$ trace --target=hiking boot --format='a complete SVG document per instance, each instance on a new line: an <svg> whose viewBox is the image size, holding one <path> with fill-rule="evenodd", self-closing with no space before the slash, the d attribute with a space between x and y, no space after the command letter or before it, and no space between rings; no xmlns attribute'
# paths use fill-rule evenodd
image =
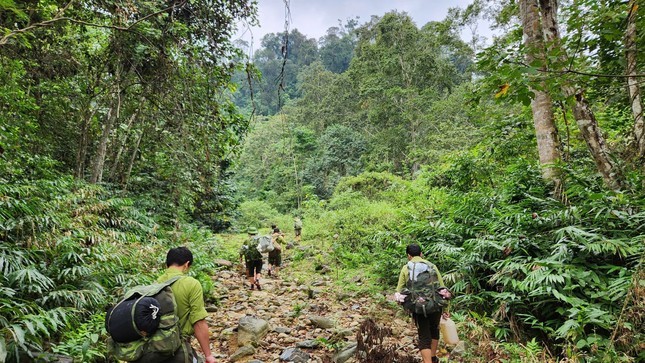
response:
<svg viewBox="0 0 645 363"><path fill-rule="evenodd" d="M270 269L268 269L268 276L272 276L272 270Z"/></svg>
<svg viewBox="0 0 645 363"><path fill-rule="evenodd" d="M255 285L254 284L250 284L250 290L254 290Z"/></svg>

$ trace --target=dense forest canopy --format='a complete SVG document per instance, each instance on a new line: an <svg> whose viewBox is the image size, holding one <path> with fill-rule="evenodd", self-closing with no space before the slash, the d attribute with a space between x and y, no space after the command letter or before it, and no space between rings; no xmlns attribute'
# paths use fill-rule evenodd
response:
<svg viewBox="0 0 645 363"><path fill-rule="evenodd" d="M406 243L417 242L442 271L455 294L454 309L470 339L487 343L471 350L468 361L541 361L635 362L644 359L645 125L641 87L645 79L645 20L640 1L475 0L466 9L452 8L444 20L416 25L408 13L395 11L333 24L318 40L287 26L285 32L265 34L251 58L246 45L231 39L240 21L256 23L257 3L243 0L0 0L0 362L32 359L39 354L65 354L83 362L107 362L102 312L125 287L154 279L160 256L169 245L188 244L203 262L231 254L212 248L218 232L236 232L277 221L287 227L295 214L304 218L306 240L323 249L315 261L372 273L379 293L392 290ZM492 22L499 35L484 45L475 31L467 41L460 37L466 27L473 30L482 17ZM207 261L194 271L208 295L217 291L210 278L216 266Z"/></svg>

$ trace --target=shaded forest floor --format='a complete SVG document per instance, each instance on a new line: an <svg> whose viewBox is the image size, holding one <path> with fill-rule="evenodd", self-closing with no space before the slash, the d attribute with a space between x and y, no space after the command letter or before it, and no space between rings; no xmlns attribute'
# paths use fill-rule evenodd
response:
<svg viewBox="0 0 645 363"><path fill-rule="evenodd" d="M262 340L253 355L240 358L238 362L247 362L255 360L266 362L278 362L280 356L286 349L298 346L310 355L310 362L325 362L334 355L335 351L356 342L358 330L365 319L372 318L380 325L392 329L392 336L383 341L385 345L396 345L398 351L417 358L416 331L411 321L400 308L383 297L379 298L370 293L353 291L343 286L344 282L336 280L334 272L324 268L317 271L310 257L295 261L294 256L303 251L314 253L312 244L304 244L283 252L283 267L278 276L268 277L266 262L263 269L262 291L250 290L241 265L231 258L233 264L229 267L222 261L222 267L213 278L219 305L209 307L210 315L208 319L211 329L214 354L218 360L227 360L238 349L236 329L241 318L248 314L269 322L269 333ZM245 236L225 236L224 248L233 256ZM325 329L312 323L312 318L323 317L333 326ZM364 277L357 273L353 279L354 286L364 286ZM440 343L440 356L445 356L448 351Z"/></svg>

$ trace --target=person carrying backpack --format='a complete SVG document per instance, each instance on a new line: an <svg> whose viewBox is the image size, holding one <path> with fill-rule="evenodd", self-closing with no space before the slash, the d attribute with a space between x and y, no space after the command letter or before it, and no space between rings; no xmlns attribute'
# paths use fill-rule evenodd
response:
<svg viewBox="0 0 645 363"><path fill-rule="evenodd" d="M239 253L240 255L240 263L242 263L243 257L246 265L246 273L250 288L252 291L256 286L259 291L261 290L260 281L262 267L263 265L261 252L257 248L258 243L255 237L258 233L257 229L253 227L249 227L247 232L249 237L242 246Z"/></svg>
<svg viewBox="0 0 645 363"><path fill-rule="evenodd" d="M423 363L438 363L439 361L436 355L438 346L440 321L443 311L443 307L452 296L450 292L445 286L440 273L436 266L423 258L420 246L416 244L409 244L406 249L408 262L402 267L399 276L395 297L412 316L418 331L418 344Z"/></svg>
<svg viewBox="0 0 645 363"><path fill-rule="evenodd" d="M204 362L209 363L215 363L215 359L211 352L209 342L209 328L205 319L208 315L205 309L202 285L194 278L186 275L193 263L193 254L187 247L177 247L168 251L166 258L167 269L156 281L160 283L179 277L171 286L177 306L178 323L181 328L182 345L172 357L165 360L159 360L160 363L179 363L201 361L192 347L190 341L192 335L196 338L205 357Z"/></svg>
<svg viewBox="0 0 645 363"><path fill-rule="evenodd" d="M302 227L303 227L301 218L297 216L294 219L294 230L295 240L300 241L301 239Z"/></svg>
<svg viewBox="0 0 645 363"><path fill-rule="evenodd" d="M279 271L281 265L282 259L282 246L284 243L284 235L277 227L273 229L272 242L274 249L268 253L268 259L269 267L268 272L269 276L275 276Z"/></svg>

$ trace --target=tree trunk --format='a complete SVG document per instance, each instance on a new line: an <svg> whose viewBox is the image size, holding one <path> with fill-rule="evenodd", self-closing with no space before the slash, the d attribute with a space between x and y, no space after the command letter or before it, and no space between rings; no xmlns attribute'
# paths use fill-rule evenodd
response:
<svg viewBox="0 0 645 363"><path fill-rule="evenodd" d="M123 186L123 190L127 190L127 184L129 180L132 170L139 148L145 130L141 130L133 149L129 161L128 166L125 172L121 178L121 185Z"/></svg>
<svg viewBox="0 0 645 363"><path fill-rule="evenodd" d="M628 87L631 107L634 119L634 126L633 133L637 155L638 159L645 157L645 122L643 112L643 104L641 99L639 82L636 76L637 72L637 39L636 16L638 6L635 0L630 0L626 31L625 36L626 58L627 63Z"/></svg>
<svg viewBox="0 0 645 363"><path fill-rule="evenodd" d="M120 164L120 160L127 143L130 132L131 134L131 129L138 115L138 108L130 117L122 140L118 144L118 148L115 154L114 154L112 166L109 177L110 180L114 180L114 179L117 174Z"/></svg>
<svg viewBox="0 0 645 363"><path fill-rule="evenodd" d="M539 159L542 169L542 175L545 180L560 184L557 169L553 166L560 161L560 155L558 134L554 119L551 96L546 90L545 84L541 81L539 89L532 89L534 96L531 102L531 107L536 135ZM523 27L524 43L527 49L526 62L530 65L539 62L539 69L546 72L546 58L539 9L535 0L519 0L521 18Z"/></svg>
<svg viewBox="0 0 645 363"><path fill-rule="evenodd" d="M569 81L564 80L562 88L565 98L573 98L572 111L579 129L588 146L590 152L601 175L606 185L613 189L620 189L620 174L611 157L610 151L598 126L597 121L587 101L584 97L584 92L571 85ZM549 45L549 50L555 50L560 55L557 63L565 64L567 57L566 52L561 46L557 16L557 0L539 0L542 17L543 32Z"/></svg>
<svg viewBox="0 0 645 363"><path fill-rule="evenodd" d="M575 94L576 103L573 109L573 113L581 133L585 140L594 159L598 170L601 174L604 180L605 184L613 189L620 189L619 176L616 171L617 169L610 156L609 150L602 135L601 135L594 115L590 107L581 92Z"/></svg>
<svg viewBox="0 0 645 363"><path fill-rule="evenodd" d="M87 116L83 118L79 137L77 154L76 158L75 179L82 179L85 172L85 166L87 155L87 151L89 140L89 135L91 120L96 112L96 109L92 109Z"/></svg>
<svg viewBox="0 0 645 363"><path fill-rule="evenodd" d="M121 93L118 76L117 77L116 82L117 84L115 104L110 109L106 118L106 121L103 127L102 135L96 150L90 181L90 183L100 183L102 179L107 150L107 146L112 128L115 122L119 118L121 103Z"/></svg>

